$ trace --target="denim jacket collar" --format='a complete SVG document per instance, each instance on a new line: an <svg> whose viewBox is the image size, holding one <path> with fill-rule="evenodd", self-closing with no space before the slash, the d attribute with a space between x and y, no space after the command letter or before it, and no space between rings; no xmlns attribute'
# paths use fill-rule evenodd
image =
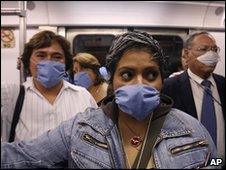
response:
<svg viewBox="0 0 226 170"><path fill-rule="evenodd" d="M102 135L105 136L109 133L114 126L115 125L112 121L111 119L110 119L106 116L105 115L101 108L96 109L94 108L88 108L86 111L86 116L84 116L78 117L77 122L80 124L84 124L88 125L94 129L96 131Z"/></svg>
<svg viewBox="0 0 226 170"><path fill-rule="evenodd" d="M90 116L81 117L83 118L78 122L83 123L84 123L90 126L95 130L104 136L108 135L112 129L116 126L117 126L118 110L117 104L114 101L114 96L110 96L110 97L105 98L102 103L100 108L95 110L96 109L90 109L86 111L88 111L93 115L86 114ZM167 122L165 122L157 140L158 141L159 141L165 138L169 138L174 137L188 135L190 134L192 130L191 128L186 126L186 122L185 124L179 117L170 117ZM172 109L173 101L170 97L163 95L161 95L161 102L158 108L156 108L152 121L155 121L160 117L166 114ZM100 116L96 116L97 113ZM173 124L169 122L174 122L174 124Z"/></svg>

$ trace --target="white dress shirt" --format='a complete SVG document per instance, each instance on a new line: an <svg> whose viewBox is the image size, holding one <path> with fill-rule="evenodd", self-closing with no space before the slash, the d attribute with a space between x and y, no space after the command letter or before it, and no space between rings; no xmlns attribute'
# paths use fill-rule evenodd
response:
<svg viewBox="0 0 226 170"><path fill-rule="evenodd" d="M225 160L224 158L225 152L225 125L224 121L222 108L220 104L222 104L221 103L215 80L214 79L212 75L207 79L211 82L211 87L212 95L214 99L214 103L216 119L217 123L217 148L219 156ZM189 68L188 70L188 74L190 78L190 82L193 95L196 108L196 111L198 116L198 120L201 121L201 116L202 102L204 93L204 89L201 83L204 79L201 78L193 73L192 72Z"/></svg>
<svg viewBox="0 0 226 170"><path fill-rule="evenodd" d="M84 112L86 108L91 107L97 108L97 105L94 99L91 95L86 89L82 87L76 86L65 81L63 81L63 86L52 105L49 101L35 88L31 77L24 83L25 91L25 96L23 106L21 111L20 118L16 127L15 140L28 140L33 139L39 136L43 133L58 126L61 122L66 120L72 117L79 112ZM1 97L1 136L2 141L7 141L9 137L12 119L17 98L19 93L19 85L15 84L2 84L1 89L2 90Z"/></svg>
<svg viewBox="0 0 226 170"><path fill-rule="evenodd" d="M169 77L170 78L181 74L185 71L184 70L180 70L182 71L173 72Z"/></svg>

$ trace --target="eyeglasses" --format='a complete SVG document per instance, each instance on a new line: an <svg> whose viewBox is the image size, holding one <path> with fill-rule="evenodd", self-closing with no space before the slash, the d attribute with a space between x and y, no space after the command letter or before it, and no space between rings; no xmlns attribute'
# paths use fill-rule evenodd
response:
<svg viewBox="0 0 226 170"><path fill-rule="evenodd" d="M203 54L211 50L212 51L216 52L217 53L221 52L220 51L220 48L217 46L211 46L213 47L207 46L199 46L198 48L194 48L194 50L198 52Z"/></svg>

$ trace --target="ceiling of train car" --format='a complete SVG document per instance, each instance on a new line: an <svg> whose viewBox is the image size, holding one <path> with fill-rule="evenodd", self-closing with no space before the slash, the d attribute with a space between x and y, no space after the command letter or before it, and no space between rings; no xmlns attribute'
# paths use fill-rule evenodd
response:
<svg viewBox="0 0 226 170"><path fill-rule="evenodd" d="M205 3L217 3L224 4L226 2L222 1L180 1L183 2L192 2Z"/></svg>
<svg viewBox="0 0 226 170"><path fill-rule="evenodd" d="M196 3L211 4L213 3L216 4L225 4L225 1L178 1L181 3L185 3L189 2ZM177 1L170 1L173 2L179 2ZM166 0L165 2L167 2ZM169 2L169 1L168 0L168 2Z"/></svg>
<svg viewBox="0 0 226 170"><path fill-rule="evenodd" d="M103 3L100 1L96 1L88 3L80 1L66 1L66 3L58 1L27 1L27 25L32 26L42 25L59 26L87 26L127 26L133 25L141 26L178 27L203 28L224 29L225 3L224 1L138 1L133 1L129 2L125 1L110 1ZM2 21L2 25L16 26L19 22L17 16L4 16ZM26 2L24 1L1 1L1 9L10 8L18 8L20 2ZM110 10L113 6L118 9L117 12ZM57 11L63 11L64 15L60 15ZM140 11L137 14L133 13L134 10ZM87 7L87 11L81 10L85 7ZM4 15L4 11L0 11L2 15ZM184 22L185 20L189 21L192 20L192 22ZM169 20L169 18L174 18L174 20ZM111 20L107 19L110 15ZM73 6L77 7L76 11ZM151 11L153 11L154 15L153 16ZM180 16L176 13L180 13ZM104 10L99 10L100 8Z"/></svg>
<svg viewBox="0 0 226 170"><path fill-rule="evenodd" d="M225 4L225 1L156 1L156 2L160 3L158 2L163 3L191 3L198 4L196 3L205 4L221 4L221 5ZM17 8L19 4L18 2L20 1L1 1L1 8ZM34 3L36 1L27 1L27 4L30 5ZM143 1L144 2L155 2L153 1ZM139 2L143 2L141 1L139 1Z"/></svg>

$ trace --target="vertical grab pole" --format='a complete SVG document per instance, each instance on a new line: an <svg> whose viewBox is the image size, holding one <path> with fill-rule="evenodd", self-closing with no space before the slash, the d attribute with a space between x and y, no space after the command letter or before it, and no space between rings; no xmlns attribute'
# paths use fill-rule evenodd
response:
<svg viewBox="0 0 226 170"><path fill-rule="evenodd" d="M27 1L19 1L19 6L20 10L19 21L20 22L19 27L19 53L20 57L22 56L24 48L26 41L26 15ZM28 75L26 75L22 61L21 60L20 75L20 84L21 84L26 81L26 76Z"/></svg>

